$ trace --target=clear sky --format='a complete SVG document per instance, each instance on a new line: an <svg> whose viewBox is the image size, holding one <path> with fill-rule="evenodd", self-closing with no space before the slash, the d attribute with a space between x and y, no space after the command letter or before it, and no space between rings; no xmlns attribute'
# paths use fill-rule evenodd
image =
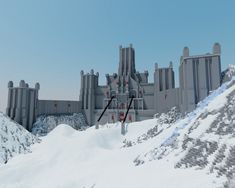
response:
<svg viewBox="0 0 235 188"><path fill-rule="evenodd" d="M235 0L229 0L107 0L0 0L0 110L5 111L7 96L7 84L10 79L16 86L22 78L32 86L37 82L41 84L40 99L78 99L80 86L80 71L89 72L92 68L100 73L100 83L105 84L105 73L117 72L118 64L118 45L126 46L132 43L136 52L136 67L139 71L148 70L150 74L150 80L153 80L154 63L158 62L160 66L168 66L169 61L173 61L176 74L176 79L178 83L178 66L183 47L188 45L191 54L203 54L211 51L214 42L219 42L222 46L222 69L226 68L230 64L235 64Z"/></svg>

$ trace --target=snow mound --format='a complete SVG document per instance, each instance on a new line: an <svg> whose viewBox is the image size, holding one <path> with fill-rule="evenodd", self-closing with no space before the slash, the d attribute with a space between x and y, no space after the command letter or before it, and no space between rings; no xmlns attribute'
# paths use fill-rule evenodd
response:
<svg viewBox="0 0 235 188"><path fill-rule="evenodd" d="M20 125L13 121L2 113L0 111L0 165L4 163L7 163L9 159L18 154L26 153L30 152L30 145L31 145L40 141L39 139L30 133L26 130Z"/></svg>
<svg viewBox="0 0 235 188"><path fill-rule="evenodd" d="M51 115L45 115L38 117L32 128L32 132L34 135L43 136L47 135L50 132L57 126L60 124L65 124L69 125L75 129L78 130L85 130L87 126L85 119L82 113L78 113L80 114L66 115L57 115L59 116Z"/></svg>
<svg viewBox="0 0 235 188"><path fill-rule="evenodd" d="M76 130L69 125L65 124L61 124L59 125L52 130L49 134L50 136L54 135L56 136L61 135L67 137L71 136Z"/></svg>

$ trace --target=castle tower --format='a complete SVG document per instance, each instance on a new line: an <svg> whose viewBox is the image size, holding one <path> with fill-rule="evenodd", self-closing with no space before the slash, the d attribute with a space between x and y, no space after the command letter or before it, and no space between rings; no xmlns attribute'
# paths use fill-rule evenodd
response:
<svg viewBox="0 0 235 188"><path fill-rule="evenodd" d="M213 47L213 54L221 54L221 45L219 43L215 43Z"/></svg>
<svg viewBox="0 0 235 188"><path fill-rule="evenodd" d="M82 109L86 117L87 122L90 126L94 124L95 122L94 118L95 102L95 91L98 86L98 81L99 75L98 73L94 74L94 70L92 69L89 74L84 74L83 70L82 72L81 70L81 82L80 97L80 101L82 101Z"/></svg>
<svg viewBox="0 0 235 188"><path fill-rule="evenodd" d="M130 46L126 48L122 48L122 46L120 46L119 51L119 64L118 75L121 76L125 76L129 75L133 77L136 72L135 65L135 52L133 46L132 48L132 44L130 44Z"/></svg>
<svg viewBox="0 0 235 188"><path fill-rule="evenodd" d="M8 87L8 102L6 110L6 114L12 119L19 123L20 124L28 130L31 131L33 123L35 122L37 113L38 105L38 91L40 87L39 83L35 84L35 88L29 88L28 84L23 80L21 80L18 87L13 87L13 82L9 80Z"/></svg>
<svg viewBox="0 0 235 188"><path fill-rule="evenodd" d="M157 62L155 65L154 80L156 92L164 91L167 90L175 88L175 83L173 67L173 63L171 62L170 61L169 67L165 68L159 68Z"/></svg>
<svg viewBox="0 0 235 188"><path fill-rule="evenodd" d="M170 61L169 67L163 68L159 68L157 63L155 63L154 82L154 108L156 111L157 112L167 109L170 103L170 102L167 97L168 93L172 92L172 88L173 90L175 87L175 83L173 67L173 63L171 62ZM160 97L163 96L165 97Z"/></svg>
<svg viewBox="0 0 235 188"><path fill-rule="evenodd" d="M202 100L209 95L210 91L217 89L220 85L221 81L221 60L220 62L221 47L219 43L215 43L212 50L212 53L208 53L203 55L199 55L189 56L189 50L187 46L183 50L183 54L181 57L181 61L179 69L180 83L180 98L181 108L182 112L189 112L193 110L198 102Z"/></svg>

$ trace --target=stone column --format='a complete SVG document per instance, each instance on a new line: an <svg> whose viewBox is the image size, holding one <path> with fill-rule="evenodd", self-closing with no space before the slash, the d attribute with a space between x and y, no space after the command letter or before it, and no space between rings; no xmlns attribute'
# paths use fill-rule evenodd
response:
<svg viewBox="0 0 235 188"><path fill-rule="evenodd" d="M12 102L10 110L10 118L13 119L14 119L15 115L16 103L17 92L16 88L12 88Z"/></svg>
<svg viewBox="0 0 235 188"><path fill-rule="evenodd" d="M13 82L11 81L9 81L8 86L8 99L6 111L6 116L7 114L10 118L10 112L12 107L13 93L13 88L12 90L13 86Z"/></svg>
<svg viewBox="0 0 235 188"><path fill-rule="evenodd" d="M122 75L123 65L123 60L122 56L123 58L122 53L122 46L119 46L119 73L118 71L119 76Z"/></svg>
<svg viewBox="0 0 235 188"><path fill-rule="evenodd" d="M30 93L29 102L30 103L29 107L30 105L29 110L29 119L28 130L31 131L33 123L34 123L34 119L35 105L35 89L30 89Z"/></svg>
<svg viewBox="0 0 235 188"><path fill-rule="evenodd" d="M21 124L22 118L22 100L23 90L25 86L25 84L24 80L21 80L19 86L17 93L17 99L16 114L14 120L19 123Z"/></svg>
<svg viewBox="0 0 235 188"><path fill-rule="evenodd" d="M28 84L26 84L26 88L24 90L23 88L22 95L22 126L26 128L27 128L28 124L28 116L29 112L28 107Z"/></svg>

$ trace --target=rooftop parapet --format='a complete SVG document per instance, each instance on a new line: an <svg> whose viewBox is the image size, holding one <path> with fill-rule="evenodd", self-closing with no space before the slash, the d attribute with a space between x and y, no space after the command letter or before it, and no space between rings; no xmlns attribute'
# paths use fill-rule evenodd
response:
<svg viewBox="0 0 235 188"><path fill-rule="evenodd" d="M219 43L215 43L213 46L212 51L212 53L208 53L199 55L191 55L191 57L189 53L189 49L188 47L184 47L183 51L183 55L182 55L180 60L181 62L186 59L195 58L201 58L208 57L217 56L221 54L221 45Z"/></svg>
<svg viewBox="0 0 235 188"><path fill-rule="evenodd" d="M22 80L19 82L19 86L18 87L16 86L15 88L29 88L29 84L27 83L23 80ZM9 81L8 84L8 86L9 90L10 88L14 88L14 85L13 81ZM40 89L40 85L41 84L37 83L35 84L35 88L31 88L29 89L34 89L39 90Z"/></svg>

